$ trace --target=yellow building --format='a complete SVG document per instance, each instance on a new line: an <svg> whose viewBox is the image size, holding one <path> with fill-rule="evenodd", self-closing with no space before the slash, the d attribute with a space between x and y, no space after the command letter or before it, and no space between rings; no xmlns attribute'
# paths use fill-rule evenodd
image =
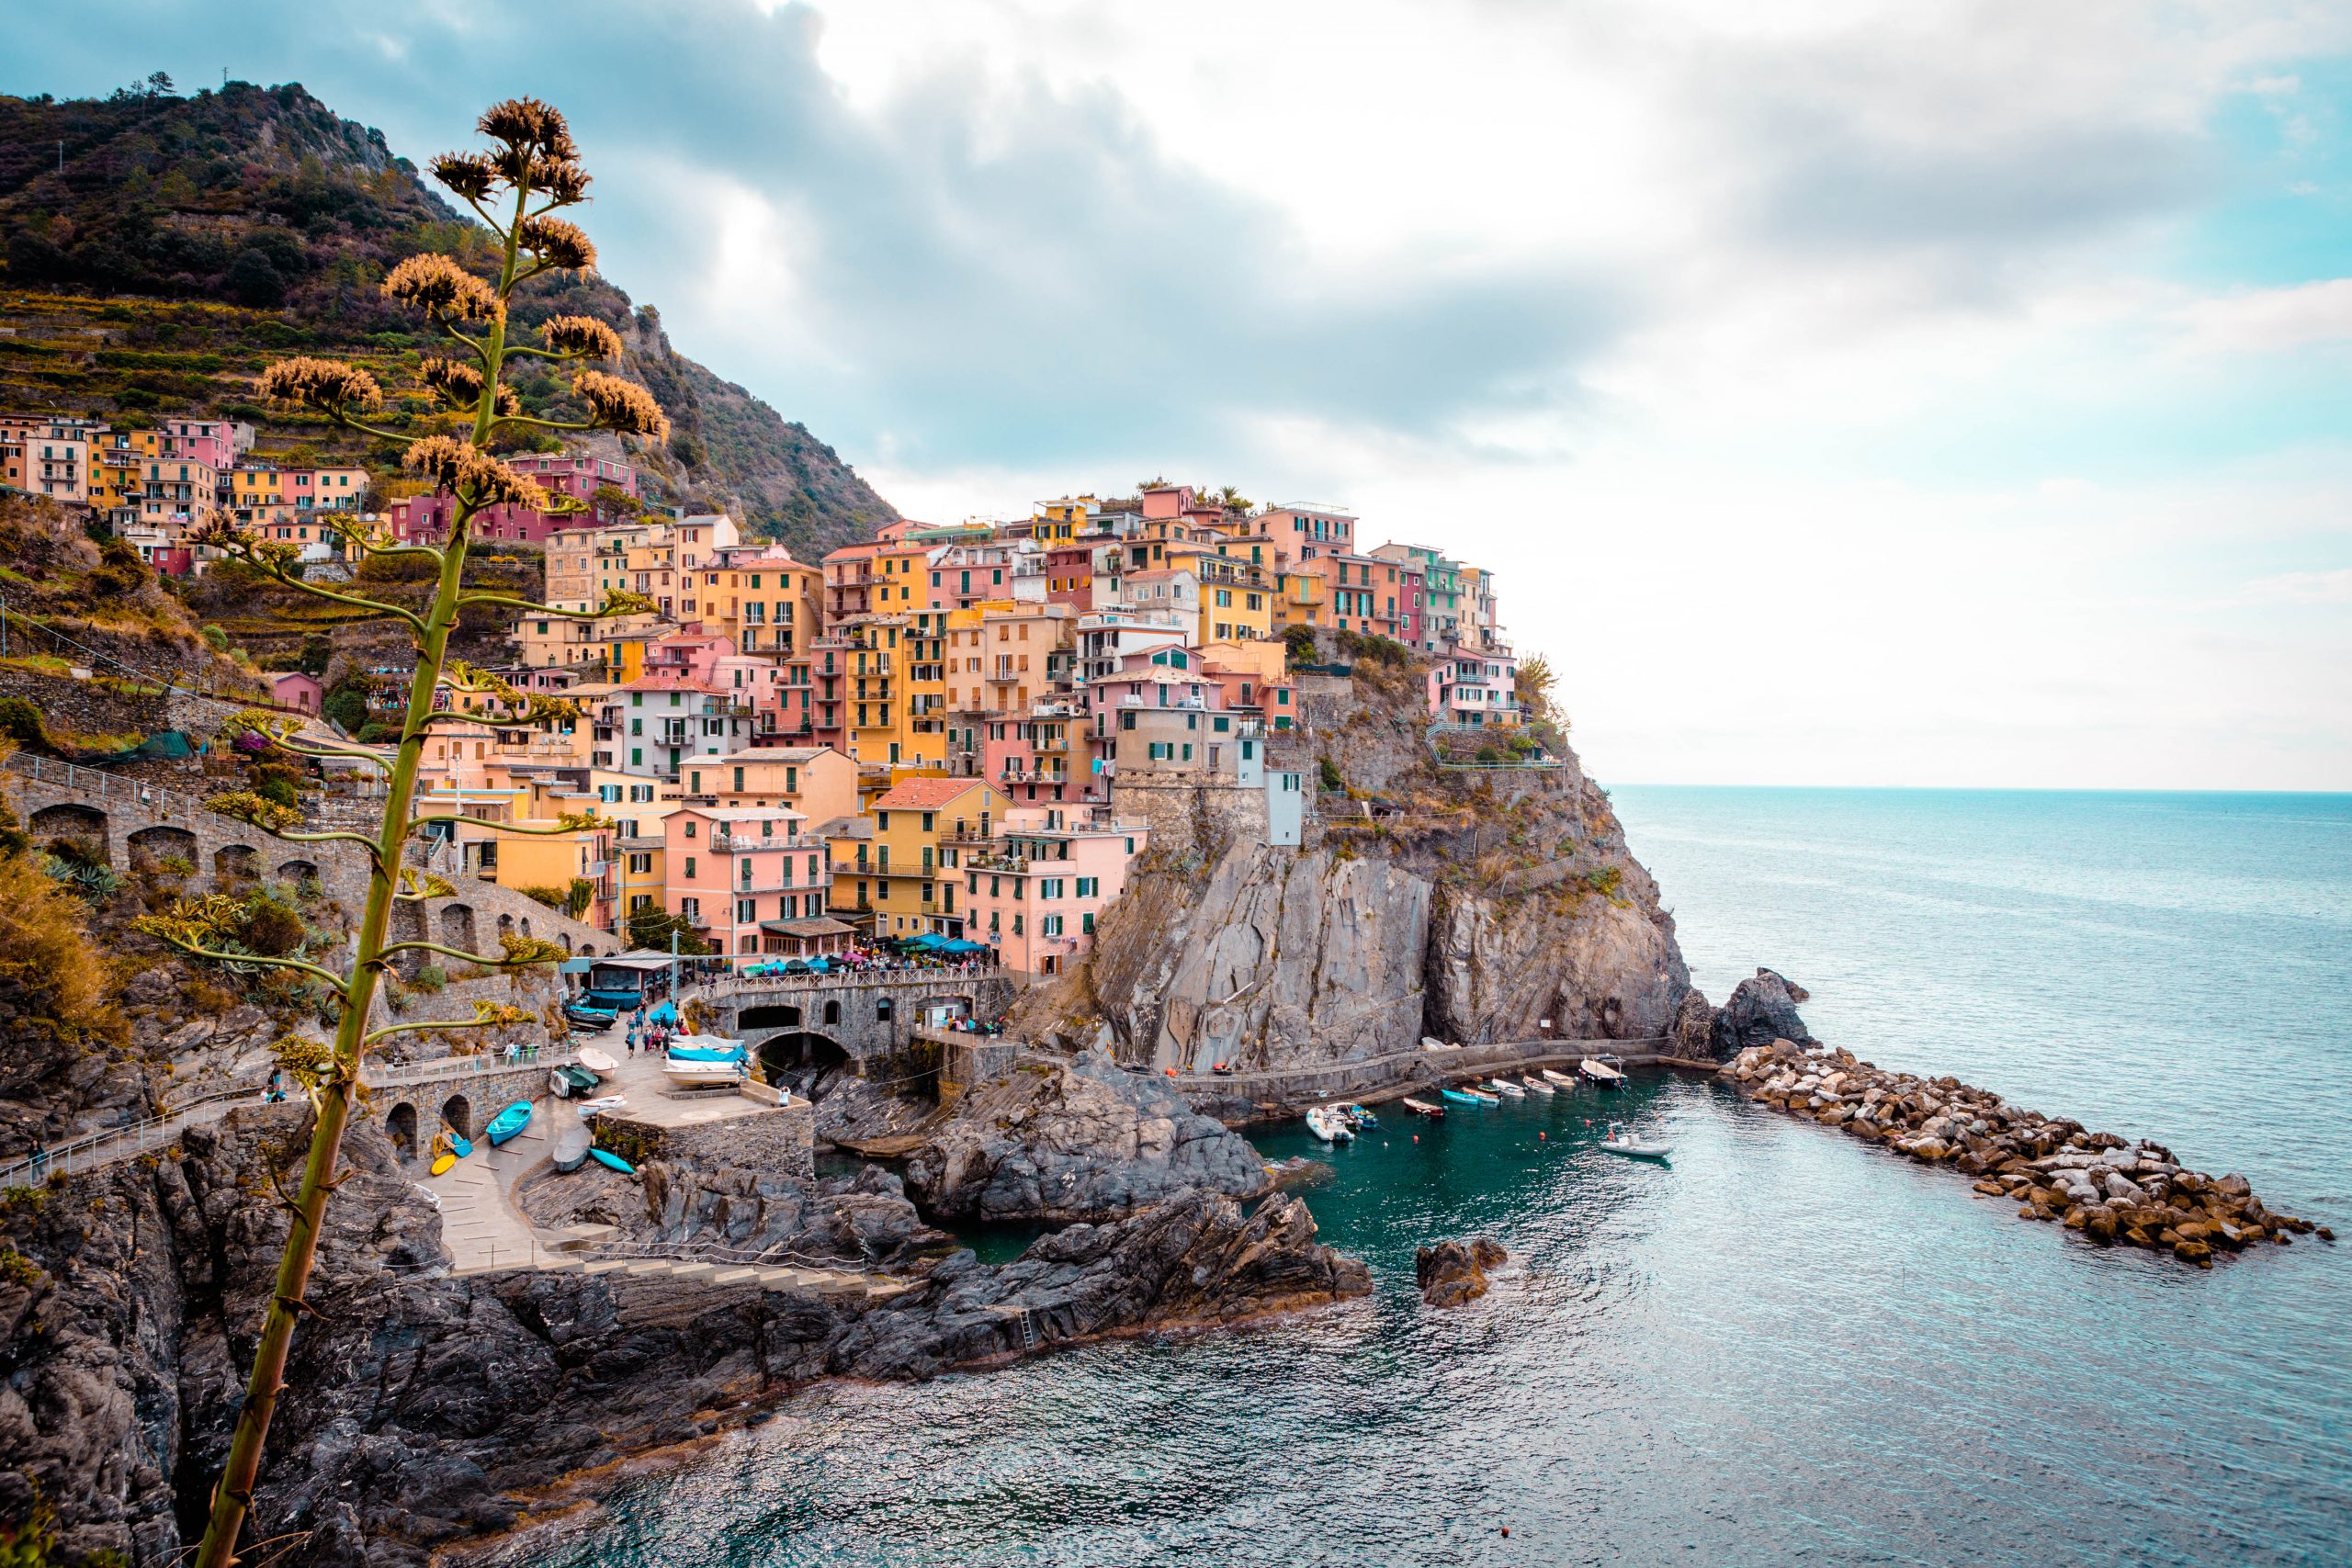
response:
<svg viewBox="0 0 2352 1568"><path fill-rule="evenodd" d="M1277 635L1294 626L1329 627L1331 624L1329 580L1319 573L1299 570L1281 570L1272 602L1273 632Z"/></svg>
<svg viewBox="0 0 2352 1568"><path fill-rule="evenodd" d="M990 837L1005 820L1011 802L985 781L968 778L919 777L902 780L873 804L867 831L836 838L831 843L837 913L854 910L871 917L874 936L909 936L943 929L945 921L957 918L956 874L964 852Z"/></svg>
<svg viewBox="0 0 2352 1568"><path fill-rule="evenodd" d="M698 618L707 630L723 636L741 652L791 655L803 652L821 624L822 575L818 568L797 561L781 543L763 547L744 546L716 551L700 570Z"/></svg>
<svg viewBox="0 0 2352 1568"><path fill-rule="evenodd" d="M944 663L945 713L1027 713L1033 704L1050 696L1073 670L1075 610L1060 604L1034 604L994 599L964 610L945 612Z"/></svg>

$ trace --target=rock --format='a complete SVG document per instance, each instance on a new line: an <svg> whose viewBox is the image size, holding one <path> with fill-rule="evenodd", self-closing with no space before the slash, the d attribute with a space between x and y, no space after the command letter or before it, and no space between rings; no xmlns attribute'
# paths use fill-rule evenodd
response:
<svg viewBox="0 0 2352 1568"><path fill-rule="evenodd" d="M1448 1240L1416 1249L1416 1280L1426 1304L1442 1307L1461 1305L1484 1294L1489 1287L1486 1270L1498 1266L1508 1258L1507 1251L1491 1237L1481 1235L1460 1240Z"/></svg>
<svg viewBox="0 0 2352 1568"><path fill-rule="evenodd" d="M1741 982L1713 1019L1713 1056L1726 1058L1751 1045L1771 1045L1783 1039L1800 1046L1816 1043L1797 1010L1795 998L1785 980L1768 970L1759 970L1756 976Z"/></svg>
<svg viewBox="0 0 2352 1568"><path fill-rule="evenodd" d="M1714 1055L1714 1022L1716 1010L1702 993L1694 988L1683 997L1677 1008L1668 1032L1669 1054L1683 1060L1702 1061Z"/></svg>
<svg viewBox="0 0 2352 1568"><path fill-rule="evenodd" d="M1271 1186L1261 1158L1247 1141L1190 1106L1154 1078L1124 1070L1099 1054L1088 1051L1068 1060L1025 1059L1007 1076L967 1089L951 1116L907 1162L906 1189L925 1213L938 1219L1095 1221L1115 1218L1195 1187L1238 1199L1256 1197Z"/></svg>

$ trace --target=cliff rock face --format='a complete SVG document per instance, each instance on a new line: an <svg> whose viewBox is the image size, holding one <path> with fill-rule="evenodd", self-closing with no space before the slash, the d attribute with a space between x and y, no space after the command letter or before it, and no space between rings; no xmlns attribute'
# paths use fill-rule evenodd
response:
<svg viewBox="0 0 2352 1568"><path fill-rule="evenodd" d="M1785 1039L1801 1045L1815 1043L1797 1010L1809 994L1770 969L1758 968L1754 977L1742 981L1712 1021L1713 1054L1725 1059L1751 1047L1770 1048L1775 1041Z"/></svg>
<svg viewBox="0 0 2352 1568"><path fill-rule="evenodd" d="M1124 1215L1195 1188L1238 1199L1256 1197L1270 1188L1261 1159L1247 1142L1147 1077L1123 1070L1097 1053L1086 1052L1067 1062L1025 1061L1004 1077L974 1087L956 1103L955 1113L908 1162L907 1187L926 1213L939 1219L1089 1221Z"/></svg>
<svg viewBox="0 0 2352 1568"><path fill-rule="evenodd" d="M1094 955L1062 982L1027 994L1014 1021L1035 1034L1103 1043L1124 1062L1146 1068L1286 1067L1411 1052L1424 1035L1473 1043L1551 1034L1618 1040L1666 1036L1689 989L1688 973L1654 881L1630 853L1608 800L1567 754L1558 769L1484 773L1439 767L1426 746L1417 685L1357 678L1305 704L1296 758L1311 779L1327 761L1343 786L1318 794L1318 821L1297 849L1232 840L1153 848L1101 927Z"/></svg>
<svg viewBox="0 0 2352 1568"><path fill-rule="evenodd" d="M310 1298L322 1315L300 1330L246 1540L279 1539L289 1564L423 1564L434 1544L515 1524L519 1493L657 1445L686 1440L820 1376L921 1377L1090 1337L1220 1321L1326 1303L1365 1292L1365 1269L1321 1246L1304 1205L1276 1194L1248 1212L1227 1196L1190 1190L1113 1224L1078 1226L1042 1240L1014 1264L988 1269L965 1251L909 1266L894 1296L830 1297L763 1290L755 1282L515 1270L453 1278L439 1274L438 1217L364 1125L345 1145L356 1174L336 1195ZM26 1517L37 1495L56 1509L63 1561L112 1550L140 1568L169 1562L194 1540L221 1460L286 1224L265 1173L301 1146L302 1115L239 1113L212 1132L189 1134L184 1158L128 1163L11 1203L4 1225L16 1253L0 1283L0 1520ZM831 1194L875 1210L906 1203L869 1180Z"/></svg>

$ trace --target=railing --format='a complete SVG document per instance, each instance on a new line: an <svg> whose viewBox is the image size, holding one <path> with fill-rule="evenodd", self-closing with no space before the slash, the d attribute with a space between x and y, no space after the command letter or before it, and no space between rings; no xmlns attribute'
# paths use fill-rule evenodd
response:
<svg viewBox="0 0 2352 1568"><path fill-rule="evenodd" d="M6 758L6 768L37 781L103 797L120 799L169 814L194 814L199 807L198 797L184 792L175 793L98 770L17 751Z"/></svg>
<svg viewBox="0 0 2352 1568"><path fill-rule="evenodd" d="M786 989L844 990L876 987L912 987L944 984L967 984L1002 976L1008 972L1001 965L990 964L963 969L946 968L853 971L752 977L736 974L690 988L690 994L731 990L771 990ZM754 961L771 961L764 954Z"/></svg>
<svg viewBox="0 0 2352 1568"><path fill-rule="evenodd" d="M261 1103L263 1089L254 1087L216 1091L193 1100L157 1117L87 1134L37 1156L28 1156L0 1168L0 1188L44 1180L51 1175L95 1169L149 1150L168 1146L201 1107L236 1103Z"/></svg>
<svg viewBox="0 0 2352 1568"><path fill-rule="evenodd" d="M824 848L824 840L803 834L766 837L713 830L707 840L710 851L719 852L776 849L808 850Z"/></svg>

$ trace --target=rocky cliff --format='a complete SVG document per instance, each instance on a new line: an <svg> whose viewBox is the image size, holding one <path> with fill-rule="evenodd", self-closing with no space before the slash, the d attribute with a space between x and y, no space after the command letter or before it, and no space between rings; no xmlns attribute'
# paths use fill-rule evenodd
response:
<svg viewBox="0 0 2352 1568"><path fill-rule="evenodd" d="M1320 1245L1304 1204L1276 1194L1246 1210L1228 1196L1188 1190L1114 1224L1078 1225L1042 1239L1012 1265L982 1267L967 1250L931 1255L896 1270L907 1288L891 1297L826 1296L701 1279L520 1271L447 1277L436 1212L396 1169L381 1139L363 1125L345 1145L353 1173L332 1204L311 1300L318 1314L300 1332L247 1540L274 1538L294 1564L423 1563L435 1544L514 1527L569 1475L715 1430L811 1380L830 1376L921 1378L1091 1337L1232 1320L1331 1303L1368 1290L1364 1268ZM25 1519L43 1502L57 1517L61 1562L108 1551L139 1566L170 1562L194 1537L221 1459L287 1222L269 1180L308 1141L303 1114L282 1107L187 1134L180 1151L9 1196L0 1217L0 1524ZM922 1228L887 1178L820 1189L801 1229L842 1224L847 1245L896 1212L900 1228Z"/></svg>
<svg viewBox="0 0 2352 1568"><path fill-rule="evenodd" d="M1200 1071L1220 1062L1254 1069L1350 1060L1412 1050L1424 1035L1473 1043L1554 1034L1625 1040L1666 1036L1690 985L1656 884L1631 853L1608 800L1562 743L1551 767L1445 767L1429 747L1417 681L1363 669L1352 680L1312 682L1292 757L1276 757L1324 784L1304 844L1286 849L1207 832L1157 843L1101 928L1094 955L1063 981L1027 996L1016 1021L1036 1035L1101 1043L1131 1066Z"/></svg>

